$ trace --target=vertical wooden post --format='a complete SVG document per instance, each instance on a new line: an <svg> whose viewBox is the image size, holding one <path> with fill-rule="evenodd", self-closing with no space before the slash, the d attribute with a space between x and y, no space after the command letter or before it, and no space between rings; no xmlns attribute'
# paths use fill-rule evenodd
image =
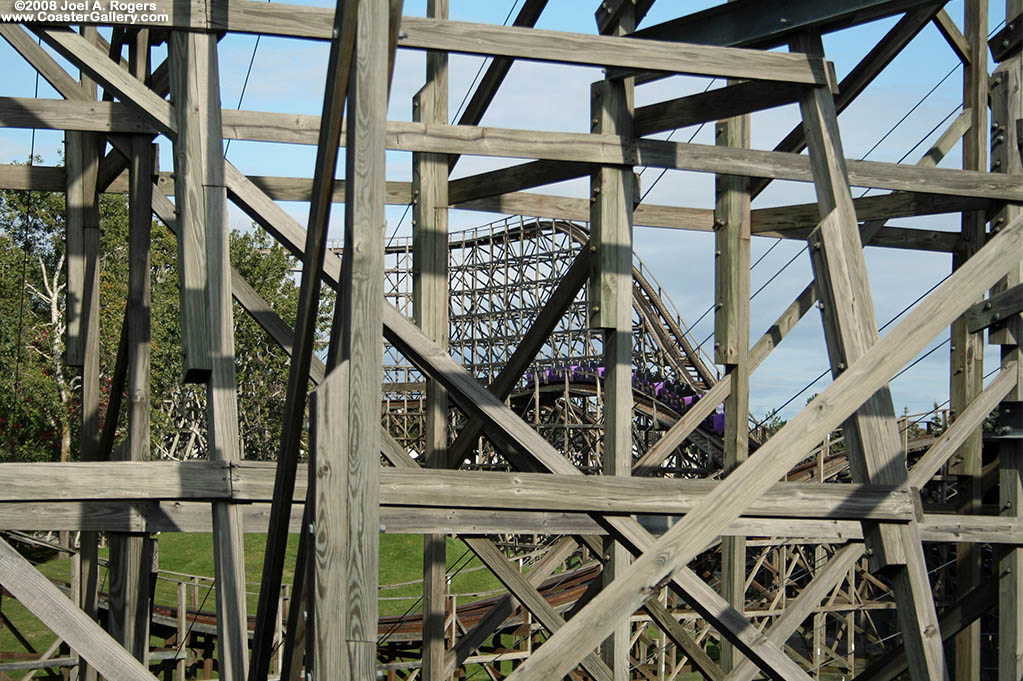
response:
<svg viewBox="0 0 1023 681"><path fill-rule="evenodd" d="M186 350L186 369L201 379L201 363L194 360L205 349L210 354L207 390L207 419L210 459L229 463L243 459L238 424L228 232L221 132L219 70L215 35L174 32L171 36L169 55L178 136L175 142L175 189L179 236L179 267L183 272L182 288L183 337L195 334ZM233 679L246 677L248 653L244 560L240 508L230 503L213 504L215 574L217 579L218 653L221 676ZM194 316L187 309L197 306L204 308Z"/></svg>
<svg viewBox="0 0 1023 681"><path fill-rule="evenodd" d="M838 376L878 340L877 327L855 212L848 183L833 97L826 87L810 88L799 100L822 221L810 236L811 257L822 306L822 316L832 374ZM911 678L915 681L948 681L938 622L916 523L901 526L865 524L864 528L874 568L891 570L899 620L908 656ZM845 439L854 481L880 484L905 484L908 477L905 453L900 443L890 391L885 385L844 423ZM818 58L824 56L819 34L798 36L793 47Z"/></svg>
<svg viewBox="0 0 1023 681"><path fill-rule="evenodd" d="M131 141L129 212L129 291L126 315L128 334L128 444L125 461L148 461L150 457L150 330L151 325L150 254L152 215L152 191L155 172L155 151L149 139L143 136L133 136ZM149 603L151 561L144 565L144 536L118 533L110 537L111 550L110 573L110 626L112 635L143 664L148 664L150 608Z"/></svg>
<svg viewBox="0 0 1023 681"><path fill-rule="evenodd" d="M751 223L750 212L750 179L745 177L719 175L716 179L715 236L715 362L724 365L731 389L724 403L725 422L723 463L725 475L748 458L749 429L748 424L749 382L748 350L749 346L749 289ZM722 596L740 612L744 612L745 600L746 558L745 536L722 537ZM750 115L745 115L718 122L716 130L716 144L736 148L750 148ZM729 672L737 661L735 650L730 642L723 640L721 650L722 669Z"/></svg>
<svg viewBox="0 0 1023 681"><path fill-rule="evenodd" d="M177 681L186 681L186 662L188 653L187 640L187 608L186 585L183 581L177 583L177 601L178 605L176 622L177 626L177 648L179 657L176 661L176 677Z"/></svg>
<svg viewBox="0 0 1023 681"><path fill-rule="evenodd" d="M968 43L970 62L964 65L963 107L970 110L970 128L963 137L963 169L982 171L987 169L988 109L988 61L986 41L988 22L987 0L966 0L964 11L964 35ZM983 338L981 333L970 333L963 317L952 323L950 341L950 408L957 414L962 412L983 389ZM963 513L979 513L982 494L981 486L982 454L981 430L979 426L962 446L952 460L951 472L958 475L958 512ZM955 638L955 679L965 681L980 681L980 621L975 621L963 629ZM962 214L962 245L953 255L953 269L958 268L984 244L985 211L970 211ZM981 554L977 545L961 541L957 546L958 587L963 594L981 583Z"/></svg>
<svg viewBox="0 0 1023 681"><path fill-rule="evenodd" d="M96 461L99 456L100 431L99 423L100 366L99 305L99 215L96 190L100 155L99 139L97 134L67 131L65 135L66 144L65 157L67 172L68 303L70 316L81 318L77 332L81 348L81 385L82 395L80 449L82 461ZM79 560L80 580L79 605L92 620L98 617L98 532L85 531L80 534ZM83 662L78 669L79 678L89 681L96 681L96 671ZM69 335L69 364L78 350L70 350L74 344ZM79 263L72 267L72 252ZM92 95L95 96L95 84L91 83ZM73 297L78 298L78 304L74 304Z"/></svg>
<svg viewBox="0 0 1023 681"><path fill-rule="evenodd" d="M591 174L591 242L596 251L592 260L589 300L592 327L604 329L604 361L607 377L603 396L604 436L601 466L604 475L630 476L633 453L632 334L633 296L632 273L632 217L637 188L632 167L601 166ZM630 79L596 81L591 88L591 133L632 136L634 80ZM630 676L630 633L629 618L624 616L602 648L602 656L617 681L627 680ZM606 585L627 571L630 561L628 549L608 539L606 545L606 556L601 578ZM617 36L634 30L634 8L629 5L607 32Z"/></svg>
<svg viewBox="0 0 1023 681"><path fill-rule="evenodd" d="M999 405L996 435L1006 438L999 443L999 506L1001 515L1019 518L1023 516L1023 440L1017 438L1023 426L1023 354L1020 350L1020 343L1023 338L1023 317L1017 314L990 327L989 342L1001 346L1002 368L1016 362L1016 386ZM991 94L992 124L991 155L993 170L1018 175L1023 174L1023 160L1021 156L1019 121L1023 118L1023 57L1018 53L999 65L993 72ZM998 681L1017 681L1023 677L1023 546L1003 546L996 566L999 592L998 621ZM996 232L1020 215L1021 209L1018 205L1007 205L992 219L992 231ZM1023 262L992 289L992 295L1023 282ZM1007 21L1016 20L1023 8L1023 2L1015 0L1007 4ZM1014 432L1017 439L1006 437Z"/></svg>
<svg viewBox="0 0 1023 681"><path fill-rule="evenodd" d="M385 224L385 133L387 102L388 16L386 2L359 2L357 34L349 94L346 158L347 196L345 222L345 254L341 285L342 307L347 317L340 340L338 364L314 393L311 408L313 464L310 468L310 501L315 504L315 548L310 585L311 630L306 635L312 646L309 655L317 681L376 678L377 600L378 564L380 415L382 368L383 239Z"/></svg>
<svg viewBox="0 0 1023 681"><path fill-rule="evenodd" d="M413 153L413 309L416 322L428 337L447 350L448 338L448 156L444 154ZM440 681L444 678L445 642L444 638L446 569L446 539L444 535L424 535L423 596L423 627L422 678L426 681ZM446 52L428 51L426 58L426 83L413 100L413 121L446 125L448 116L448 60ZM427 380L426 389L425 448L423 454L428 467L445 467L448 442L446 391L434 380ZM448 19L448 0L428 0L427 16L438 19Z"/></svg>

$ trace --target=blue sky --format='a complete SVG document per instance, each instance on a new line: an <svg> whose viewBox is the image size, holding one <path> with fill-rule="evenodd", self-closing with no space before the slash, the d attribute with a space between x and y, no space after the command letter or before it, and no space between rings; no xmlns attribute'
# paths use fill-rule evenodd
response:
<svg viewBox="0 0 1023 681"><path fill-rule="evenodd" d="M924 137L961 103L962 72L957 59L933 25L929 25L839 119L847 158L860 158L947 73L954 71L867 159L896 162L921 140L906 162L915 162L942 130ZM253 67L241 108L268 111L320 114L327 56L326 43L263 37L252 60L255 36L229 35L220 44L222 104L226 108L237 107L250 59ZM585 133L589 126L589 83L602 77L600 69L517 62L482 125ZM713 240L711 235L636 227L635 251L666 289L688 324L696 321L710 305L713 295ZM828 366L818 313L811 312L752 377L751 413L760 416L789 399ZM866 251L878 323L882 325L949 273L951 256L868 247ZM751 274L754 292L795 256L795 260L753 301L751 329L754 341L810 280L810 262L799 241L756 238L753 242L753 261L771 249ZM897 411L923 412L948 398L947 344L891 384ZM228 151L228 159L248 174L309 176L315 155L315 148L234 141ZM659 172L654 168L641 175L648 202L706 208L713 208L713 176L671 171L654 184ZM841 79L897 20L892 17L824 37L827 55ZM425 65L423 52L399 51L388 117L410 121L412 95L423 85ZM537 27L593 34L594 0L551 0ZM798 107L789 106L753 115L753 147L770 150L798 120ZM501 24L513 6L516 13L523 0L451 0L452 19ZM34 73L6 43L0 40L0 62L6 66L3 96L32 96L37 85ZM708 79L675 77L637 88L636 103L641 105L705 89ZM454 116L484 59L455 54L450 61L450 112ZM810 184L777 181L753 205L759 207L813 201ZM0 162L24 161L28 156L32 137L27 131L0 130ZM35 135L35 151L48 165L58 161L63 135L42 130ZM388 152L388 180L409 180L411 173L411 154ZM521 161L474 157L459 162L457 177ZM960 225L957 215L892 221L896 224L954 230ZM658 0L642 25L668 20L683 4L673 0ZM452 210L452 230L483 224L498 216ZM389 233L409 234L410 218L401 207L388 207ZM543 188L543 192L584 197L588 187L583 180ZM671 140L712 143L709 128L676 130ZM780 413L787 418L829 383L826 377ZM991 0L991 30L1005 17L1005 0ZM425 0L405 0L405 14L425 16ZM714 330L710 314L693 329L700 341ZM945 9L962 26L963 0L952 0ZM339 236L344 207L334 206L331 236ZM283 204L303 224L307 218L305 204ZM958 145L941 165L958 168L961 158ZM162 167L171 168L170 144L161 140ZM249 220L232 208L231 225L245 229ZM715 2L684 2L684 11L697 11ZM58 96L44 81L39 81L39 97ZM987 370L998 365L997 354L987 352ZM335 3L318 0L301 4L331 6Z"/></svg>

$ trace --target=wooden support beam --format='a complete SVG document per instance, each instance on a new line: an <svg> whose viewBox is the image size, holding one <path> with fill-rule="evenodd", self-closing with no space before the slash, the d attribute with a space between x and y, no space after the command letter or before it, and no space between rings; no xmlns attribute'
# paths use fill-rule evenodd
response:
<svg viewBox="0 0 1023 681"><path fill-rule="evenodd" d="M813 577L799 592L794 601L786 603L783 614L775 618L766 632L767 638L778 645L783 645L809 616L819 607L820 603L827 595L856 565L864 550L864 546L858 542L839 549L825 565L816 571ZM754 665L747 660L741 660L733 668L725 681L750 681L757 675Z"/></svg>
<svg viewBox="0 0 1023 681"><path fill-rule="evenodd" d="M828 83L824 62L809 59L804 56L716 46L665 42L654 40L631 40L622 37L600 36L554 31L405 17L402 24L405 37L400 40L399 46L463 53L525 58L551 62L654 70L686 74L822 85Z"/></svg>
<svg viewBox="0 0 1023 681"><path fill-rule="evenodd" d="M212 368L211 333L208 305L208 295L205 211L203 187L207 182L208 165L213 162L209 155L220 151L209 149L210 117L219 114L219 98L211 103L203 80L209 73L208 54L200 49L196 35L178 33L170 39L169 53L172 96L178 105L174 111L178 133L174 140L175 193L179 232L178 245L179 309L181 328L188 331L182 334L182 356L184 381L201 382L208 380Z"/></svg>
<svg viewBox="0 0 1023 681"><path fill-rule="evenodd" d="M940 620L940 631L941 639L947 642L966 627L996 606L997 592L994 584L988 583L963 594L942 613ZM892 681L907 671L908 661L904 647L899 646L872 663L867 669L856 675L856 681Z"/></svg>
<svg viewBox="0 0 1023 681"><path fill-rule="evenodd" d="M939 3L932 3L907 12L857 64L838 85L838 93L835 98L836 113L840 113L850 105L855 99L933 18L941 8ZM806 139L802 124L798 124L775 148L776 151L799 152L806 148ZM753 198L759 195L769 183L769 178L753 182L752 193Z"/></svg>
<svg viewBox="0 0 1023 681"><path fill-rule="evenodd" d="M150 460L150 374L151 278L150 255L153 181L156 159L154 147L147 137L133 136L130 165L131 189L129 200L129 291L125 319L127 331L128 403L127 447L122 449L124 460L141 462ZM112 635L144 665L148 666L149 651L150 595L150 573L153 545L151 540L141 536L113 535L110 539L111 566L110 571L110 628Z"/></svg>
<svg viewBox="0 0 1023 681"><path fill-rule="evenodd" d="M99 402L100 394L100 356L99 299L100 295L99 220L97 189L97 170L101 142L95 134L69 132L65 134L65 160L68 182L66 195L67 217L66 247L67 251L68 363L81 365L80 460L95 461L106 458L101 447ZM97 620L99 583L98 566L99 537L94 531L81 534L77 580L79 585L77 603L88 617ZM84 664L81 677L88 681L95 678L95 671ZM78 88L72 91L85 95L85 89ZM115 418L111 428L117 427Z"/></svg>
<svg viewBox="0 0 1023 681"><path fill-rule="evenodd" d="M909 472L909 487L922 489L927 483L956 452L973 431L982 424L999 402L1015 388L1017 378L1015 365L1009 365L1002 370L981 394L977 396L963 412L959 414L949 427L916 463Z"/></svg>
<svg viewBox="0 0 1023 681"><path fill-rule="evenodd" d="M266 681L273 647L273 627L276 620L287 541L287 522L290 512L305 412L319 303L320 279L326 253L326 240L342 127L342 118L355 56L355 40L359 0L338 0L332 24L334 32L328 62L326 86L319 129L311 199L295 328L295 349L290 366L275 485L277 493L265 549L249 681ZM346 227L352 224L348 219L358 196L354 194L346 212ZM359 190L350 175L347 181L354 192ZM231 166L226 177L229 188L233 170ZM387 40L381 35L383 49L386 54ZM316 660L318 669L323 669L324 660ZM385 16L383 31L387 33ZM351 236L346 229L346 240Z"/></svg>
<svg viewBox="0 0 1023 681"><path fill-rule="evenodd" d="M1004 229L963 268L949 278L903 320L895 329L875 344L815 399L813 407L802 411L761 448L760 452L727 477L716 495L682 519L636 560L629 574L606 589L538 650L509 678L518 681L556 676L575 665L578 653L605 638L616 614L632 610L647 598L648 589L699 553L705 543L715 536L720 526L732 520L775 479L785 473L806 451L849 416L888 380L889 376L924 347L926 343L966 307L963 296L984 290L1015 262L1015 250L1023 246L1023 220L1017 219Z"/></svg>
<svg viewBox="0 0 1023 681"><path fill-rule="evenodd" d="M516 460L519 464L538 466L555 473L581 475L579 471L559 454L535 431L515 416L505 405L484 389L447 354L434 347L430 341L392 306L384 305L384 336L420 369L444 382L451 396L463 409L482 416L491 428L492 437L497 439L506 452L517 452ZM744 617L732 608L714 591L705 585L700 578L683 566L671 576L679 588L690 594L697 593L700 601L711 604L701 612L737 645L741 645L744 654L757 660L762 669L772 670L778 678L805 679L805 673L775 646L767 644L753 634L754 629ZM608 526L632 547L642 551L653 544L653 538L630 518L607 518ZM600 625L607 627L585 648L570 648L570 650L584 650L594 647L608 635L615 621L610 614ZM603 594L623 581L619 578ZM580 658L576 658L566 669L571 669ZM621 608L614 611L617 616L627 608ZM632 609L636 608L646 599L641 599ZM565 627L573 627L574 618ZM571 654L562 649L558 654Z"/></svg>
<svg viewBox="0 0 1023 681"><path fill-rule="evenodd" d="M428 125L422 123L389 121L386 146L394 150L525 158L595 164L633 165L812 182L810 166L805 156L790 152L733 149L727 150L710 145L588 134L518 130L487 127ZM851 185L923 193L1019 201L1018 178L939 168L920 168L892 163L846 160ZM245 139L311 144L315 138L318 121L313 117L305 117L298 131L294 126L295 115L224 111L224 118L229 122L245 119ZM529 181L542 183L545 178L528 176Z"/></svg>
<svg viewBox="0 0 1023 681"><path fill-rule="evenodd" d="M926 0L854 0L835 4L815 2L811 0L792 0L784 6L766 7L754 0L741 0L733 5L725 4L637 31L629 37L651 40L681 41L709 45L754 47L764 49L786 44L792 36L803 30L815 28L821 31L833 31L917 8L931 3Z"/></svg>
<svg viewBox="0 0 1023 681"><path fill-rule="evenodd" d="M974 56L969 46L969 42L954 21L943 8L932 19L935 26L964 65L968 66L971 62Z"/></svg>
<svg viewBox="0 0 1023 681"><path fill-rule="evenodd" d="M1018 311L989 330L989 343L1000 345L1002 371L1014 372L1016 384L999 406L999 420L995 431L1004 438L999 443L999 507L1001 516L1019 521L1023 516L1023 440L1019 439L1023 409L1023 317ZM991 153L993 170L1008 173L1020 172L1023 167L1023 132L1020 121L1023 117L1023 57L1018 53L1004 60L993 72L990 95L993 130ZM1004 547L998 558L996 572L998 576L999 640L998 681L1023 677L1023 546ZM1023 278L1023 262L1018 261L990 291L995 298L1004 292L1019 291ZM997 233L1004 224L1020 220L1023 210L1017 205L1006 205L991 221L991 232ZM1006 4L1007 23L1016 25L1017 41L1021 31L1023 2L1015 0Z"/></svg>
<svg viewBox="0 0 1023 681"><path fill-rule="evenodd" d="M412 158L413 232L412 290L414 318L424 333L444 349L448 348L449 318L448 314L449 286L448 181L449 159L445 154L414 153ZM445 673L446 567L446 537L442 535L423 535L423 625L422 678L426 681L443 681L449 676ZM426 83L413 99L413 121L429 124L446 124L448 120L448 58L445 52L428 51L426 55ZM448 403L445 390L438 382L427 379L425 395L424 449L422 453L427 467L440 468L447 463L448 441ZM427 5L427 17L448 20L448 0L430 0Z"/></svg>
<svg viewBox="0 0 1023 681"><path fill-rule="evenodd" d="M564 626L565 622L552 606L489 539L467 537L463 539L476 556L482 561L495 576L549 632L554 633ZM593 652L586 651L581 660L581 666L592 676L599 681L610 681L615 678L612 669Z"/></svg>
<svg viewBox="0 0 1023 681"><path fill-rule="evenodd" d="M590 327L603 329L603 360L605 369L601 471L604 476L627 477L631 475L633 444L632 337L633 303L632 259L633 255L633 205L638 202L638 190L631 166L601 166L594 169L590 179L591 270L588 296ZM633 137L634 83L632 79L613 81L606 79L591 84L591 133ZM602 658L615 681L628 681L631 676L629 619L621 619L601 648ZM605 587L629 568L630 556L626 548L613 542L607 542L602 553L605 557L600 579ZM622 35L635 29L634 7L624 7L606 31L613 35Z"/></svg>
<svg viewBox="0 0 1023 681"><path fill-rule="evenodd" d="M715 305L714 352L715 362L725 366L725 376L722 380L730 383L730 390L724 400L723 471L725 476L749 457L749 397L751 368L749 361L750 309L750 245L751 239L750 178L731 175L718 175L715 179ZM733 537L722 540L721 593L731 605L741 612L745 609L746 551L744 538ZM716 126L716 145L728 148L749 148L751 117L747 114L719 121ZM732 671L740 658L731 644L726 641L721 644L721 665L723 670Z"/></svg>
<svg viewBox="0 0 1023 681"><path fill-rule="evenodd" d="M712 681L724 681L725 673L717 663L709 657L702 647L681 625L668 610L655 599L651 598L643 605L643 609L649 614L659 628L667 634L671 641L683 651L693 665L706 677Z"/></svg>
<svg viewBox="0 0 1023 681"><path fill-rule="evenodd" d="M832 374L836 377L877 345L878 333L858 228L847 180L832 93L818 87L805 95L800 105L823 222L810 237L811 258L823 309L822 316ZM872 564L876 568L895 566L894 587L901 629L909 653L912 679L948 679L942 647L932 634L937 631L937 618L921 546L911 523L905 530L878 525L864 527L868 545L873 549ZM901 447L889 390L884 384L843 424L854 481L901 484L907 480L906 455ZM794 46L812 54L823 54L819 35L800 37Z"/></svg>
<svg viewBox="0 0 1023 681"><path fill-rule="evenodd" d="M65 641L109 681L157 681L144 666L122 647L94 621L61 593L57 586L53 584L4 540L0 537L0 583L45 625Z"/></svg>
<svg viewBox="0 0 1023 681"><path fill-rule="evenodd" d="M347 97L351 123L348 130L346 172L353 196L346 206L344 279L337 304L344 314L337 354L338 363L316 394L314 403L316 468L314 478L315 558L310 576L311 629L307 659L317 679L374 678L376 670L379 505L377 497L381 439L379 426L382 371L381 311L384 293L384 252L385 132L387 93L387 8L381 3L340 1L336 13L339 18L353 11L360 39L353 45L354 25L336 26L339 37L332 44L332 67L344 53L351 62L351 87ZM333 131L339 135L344 89L340 79L330 78L325 99L325 120L334 117ZM326 135L318 151L317 175L324 189L320 195L327 199L335 165L329 161ZM318 283L324 251L321 242L314 280ZM323 240L324 232L311 220L309 233ZM330 148L336 153L338 138L334 137ZM261 597L271 590L265 580ZM302 283L312 262L308 257Z"/></svg>
<svg viewBox="0 0 1023 681"><path fill-rule="evenodd" d="M492 60L466 105L458 121L458 125L479 125L513 63L513 59L497 57ZM538 20L548 0L526 0L513 22L513 26L532 28ZM449 170L453 169L460 157L452 154L449 158Z"/></svg>
<svg viewBox="0 0 1023 681"><path fill-rule="evenodd" d="M975 304L966 312L965 317L968 331L972 333L978 332L1000 322L1004 325L1005 321L1023 310L1023 286L1017 284L1012 287L995 294L984 300Z"/></svg>
<svg viewBox="0 0 1023 681"><path fill-rule="evenodd" d="M474 652L511 616L520 602L509 594L500 599L480 621L476 626L460 638L452 649L446 653L445 676L452 676L456 668L463 663ZM572 538L566 537L558 541L528 572L523 575L528 584L536 588L556 571L570 555L577 545Z"/></svg>
<svg viewBox="0 0 1023 681"><path fill-rule="evenodd" d="M171 34L169 50L172 89L175 94L174 123L160 121L174 136L177 223L182 300L182 325L188 332L184 365L187 377L207 382L207 422L210 433L210 459L226 463L242 460L238 423L225 182L220 133L219 74L216 37L175 32ZM215 573L217 578L218 652L221 675L245 677L248 661L246 632L247 623L241 517L238 509L228 504L213 504ZM144 100L137 91L132 96Z"/></svg>
<svg viewBox="0 0 1023 681"><path fill-rule="evenodd" d="M551 332L559 322L588 278L591 255L588 245L584 245L526 332L522 340L488 389L500 399L506 399L534 359ZM483 419L472 415L449 448L447 468L457 468L465 461L484 429Z"/></svg>
<svg viewBox="0 0 1023 681"><path fill-rule="evenodd" d="M987 170L988 110L988 75L985 41L988 28L988 0L967 0L964 6L963 38L967 53L963 71L963 108L970 111L970 127L963 136L962 168L968 170ZM967 319L964 315L953 323L950 330L949 407L954 414L962 413L983 390L983 335L969 332ZM982 496L980 477L982 469L982 433L979 424L962 443L950 468L951 473L958 475L958 509L964 513L978 513ZM981 672L980 624L975 622L956 635L954 679L966 681L979 681ZM986 216L983 211L964 211L961 220L961 245L953 254L952 269L959 267L985 242ZM972 545L959 544L957 550L957 569L961 588L965 591L979 586L982 579L982 558Z"/></svg>
<svg viewBox="0 0 1023 681"><path fill-rule="evenodd" d="M674 99L637 108L635 114L635 136L640 137L675 129L709 122L764 110L797 102L803 88L797 85L772 82L745 81Z"/></svg>
<svg viewBox="0 0 1023 681"><path fill-rule="evenodd" d="M1013 9L1007 12L1007 21L1006 25L987 42L993 59L998 63L1006 60L1018 53L1023 45L1023 14L1018 3L1006 6ZM1015 16L1010 12L1015 10Z"/></svg>

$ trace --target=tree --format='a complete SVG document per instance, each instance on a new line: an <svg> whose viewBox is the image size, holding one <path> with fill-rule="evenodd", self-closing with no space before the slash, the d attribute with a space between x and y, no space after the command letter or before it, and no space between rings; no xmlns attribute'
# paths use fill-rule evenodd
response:
<svg viewBox="0 0 1023 681"><path fill-rule="evenodd" d="M78 457L77 435L81 376L63 364L65 304L64 195L39 192L0 191L0 348L0 460L70 460ZM181 382L177 249L174 234L157 222L152 230L151 449L155 457L177 459L206 457L205 387ZM240 425L243 447L248 458L274 458L280 435L289 363L288 355L236 304L234 310ZM103 195L100 202L100 298L101 414L105 414L128 291L128 198L118 195ZM287 323L295 323L298 288L293 272L298 264L287 252L254 226L252 232L231 232L230 244L231 262ZM334 296L327 289L321 309L320 333L326 335ZM119 415L119 431L126 426L126 409Z"/></svg>

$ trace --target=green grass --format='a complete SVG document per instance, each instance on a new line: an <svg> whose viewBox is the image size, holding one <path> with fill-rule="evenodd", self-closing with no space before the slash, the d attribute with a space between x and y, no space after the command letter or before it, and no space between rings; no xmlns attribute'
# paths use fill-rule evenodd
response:
<svg viewBox="0 0 1023 681"><path fill-rule="evenodd" d="M161 570L212 577L214 573L212 534L165 533L158 536L159 563ZM382 534L380 538L380 585L420 581L422 577L423 535L404 535ZM460 540L447 538L447 563L449 571L456 566L464 567L452 580L452 593L469 594L491 591L501 587L488 570L471 570L481 564ZM2 610L37 651L44 651L55 638L48 629L14 599L3 598ZM258 586L262 571L265 535L248 533L244 538L244 544L249 614L255 614L258 600ZM392 589L381 589L380 611L382 615L400 615L409 610L421 610L421 582ZM70 574L71 560L62 554L34 552L31 557L42 573L54 580L66 582ZM159 579L156 590L156 604L176 606L178 598L177 584L169 579ZM298 536L290 535L283 577L284 584L292 584ZM23 647L6 626L0 629L0 651L24 651ZM203 610L215 611L215 591L210 591L208 582L202 582L198 592L198 601ZM101 591L106 591L108 584L106 568L100 570ZM466 595L459 602L476 601L476 596ZM106 560L110 552L105 547L100 553L101 559ZM188 602L191 608L192 596L189 587Z"/></svg>

